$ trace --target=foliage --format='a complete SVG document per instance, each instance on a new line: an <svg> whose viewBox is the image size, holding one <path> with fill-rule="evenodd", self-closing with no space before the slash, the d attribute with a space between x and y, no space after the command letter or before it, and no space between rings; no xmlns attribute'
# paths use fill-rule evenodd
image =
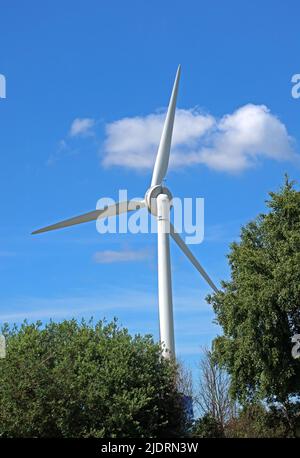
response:
<svg viewBox="0 0 300 458"><path fill-rule="evenodd" d="M221 437L230 438L289 438L300 437L300 429L299 404L294 403L285 407L278 405L267 406L262 403L254 403L246 405L242 408L236 411L234 416L229 419L222 425L216 418L209 414L205 414L195 422L191 432L192 437L211 438L217 438Z"/></svg>
<svg viewBox="0 0 300 458"><path fill-rule="evenodd" d="M197 420L196 420L191 433L192 437L205 438L218 438L225 437L223 428L221 424L210 414L206 414Z"/></svg>
<svg viewBox="0 0 300 458"><path fill-rule="evenodd" d="M223 335L216 338L214 342L214 354L220 364L224 366L231 376L231 395L245 405L263 398L270 403L279 402L283 405L300 394L300 360L293 359L291 355L291 337L300 331L300 193L287 177L284 186L276 193L270 193L270 199L266 202L270 212L262 214L242 228L239 242L232 243L228 258L231 270L231 280L222 282L223 290L207 298L213 306L217 317L217 322L223 327Z"/></svg>
<svg viewBox="0 0 300 458"><path fill-rule="evenodd" d="M261 403L246 405L238 416L230 421L226 426L226 437L237 438L291 438L297 436L297 426L298 422L297 415L293 415L292 412L288 412L281 406L277 405L273 405L268 408ZM300 409L298 405L296 409Z"/></svg>
<svg viewBox="0 0 300 458"><path fill-rule="evenodd" d="M7 338L7 358L0 361L0 437L168 437L182 435L185 429L185 417L183 412L182 399L176 387L176 368L175 364L162 358L159 345L154 343L150 336L139 336L131 337L126 329L120 329L115 321L110 323L100 321L96 324L72 320L59 323L50 322L44 328L40 322L33 324L22 323L21 328L5 326L2 331Z"/></svg>

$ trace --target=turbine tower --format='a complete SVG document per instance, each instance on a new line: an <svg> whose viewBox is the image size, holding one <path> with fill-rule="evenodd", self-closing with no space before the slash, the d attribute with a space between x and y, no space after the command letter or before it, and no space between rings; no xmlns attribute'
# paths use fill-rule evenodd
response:
<svg viewBox="0 0 300 458"><path fill-rule="evenodd" d="M134 211L143 207L147 208L149 212L157 218L158 258L158 292L159 314L160 339L165 357L175 357L175 347L172 293L169 236L170 235L205 280L216 293L218 290L214 283L180 236L176 231L170 220L170 212L172 196L169 190L162 184L168 169L178 89L181 70L179 65L177 72L160 141L154 168L150 187L146 192L144 199L140 201L125 201L97 210L92 211L34 231L32 234L36 234L66 227L86 222L117 215L121 213Z"/></svg>

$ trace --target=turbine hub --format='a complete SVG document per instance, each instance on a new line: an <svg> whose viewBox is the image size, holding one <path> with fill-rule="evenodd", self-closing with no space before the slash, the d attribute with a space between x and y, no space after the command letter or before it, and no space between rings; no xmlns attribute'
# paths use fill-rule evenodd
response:
<svg viewBox="0 0 300 458"><path fill-rule="evenodd" d="M170 206L172 206L172 199L173 197L171 193L168 188L164 187L161 185L156 185L154 186L149 188L146 193L145 196L145 200L148 211L155 216L157 216L157 202L156 200L159 194L166 194L168 197L170 202Z"/></svg>

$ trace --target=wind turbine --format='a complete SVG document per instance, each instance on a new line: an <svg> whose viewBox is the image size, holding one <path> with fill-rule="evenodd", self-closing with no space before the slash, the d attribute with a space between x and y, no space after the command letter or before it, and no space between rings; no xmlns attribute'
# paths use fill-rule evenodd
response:
<svg viewBox="0 0 300 458"><path fill-rule="evenodd" d="M66 227L111 216L119 215L121 213L133 211L137 210L143 207L147 207L148 211L157 218L158 256L158 284L160 339L165 357L175 357L175 350L174 327L172 296L171 273L169 238L169 233L176 243L209 285L216 293L218 290L214 283L183 240L176 231L170 220L170 211L172 196L170 192L163 184L163 180L167 172L169 161L170 152L177 97L181 68L179 64L176 75L156 158L150 187L146 192L144 199L140 201L125 201L83 214L34 231L32 234L36 234Z"/></svg>

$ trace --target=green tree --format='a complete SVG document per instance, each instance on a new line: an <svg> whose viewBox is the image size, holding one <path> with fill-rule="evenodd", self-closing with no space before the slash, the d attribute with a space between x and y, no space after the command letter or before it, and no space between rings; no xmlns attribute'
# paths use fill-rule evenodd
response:
<svg viewBox="0 0 300 458"><path fill-rule="evenodd" d="M177 436L184 434L186 424L181 397L176 386L177 369L174 363L161 357L160 345L154 343L151 336L139 336L131 337L126 329L120 329L115 321L111 323L99 322L95 324L72 320L59 323L50 322L43 328L40 322L30 325L25 322L20 328L6 326L3 330L7 340L7 357L0 361L0 437L154 437Z"/></svg>
<svg viewBox="0 0 300 458"><path fill-rule="evenodd" d="M223 335L216 338L214 342L214 354L219 362L224 366L231 376L231 394L243 404L265 398L270 403L279 402L286 406L296 397L300 395L300 360L293 359L291 355L292 344L291 337L300 331L300 193L287 177L284 186L276 193L271 193L267 204L269 211L259 216L242 228L239 241L231 244L231 249L228 257L231 270L231 280L222 282L222 291L208 297L208 302L212 304L216 314L217 322L223 327Z"/></svg>
<svg viewBox="0 0 300 458"><path fill-rule="evenodd" d="M280 438L295 437L297 429L297 417L294 417L292 423L286 413L285 409L279 405L273 405L267 408L263 403L254 403L245 406L239 413L240 414L227 423L225 432L227 437L234 438Z"/></svg>
<svg viewBox="0 0 300 458"><path fill-rule="evenodd" d="M196 420L193 426L191 433L191 437L206 438L220 438L225 437L224 434L223 426L219 423L217 419L210 414L206 413L200 418Z"/></svg>

